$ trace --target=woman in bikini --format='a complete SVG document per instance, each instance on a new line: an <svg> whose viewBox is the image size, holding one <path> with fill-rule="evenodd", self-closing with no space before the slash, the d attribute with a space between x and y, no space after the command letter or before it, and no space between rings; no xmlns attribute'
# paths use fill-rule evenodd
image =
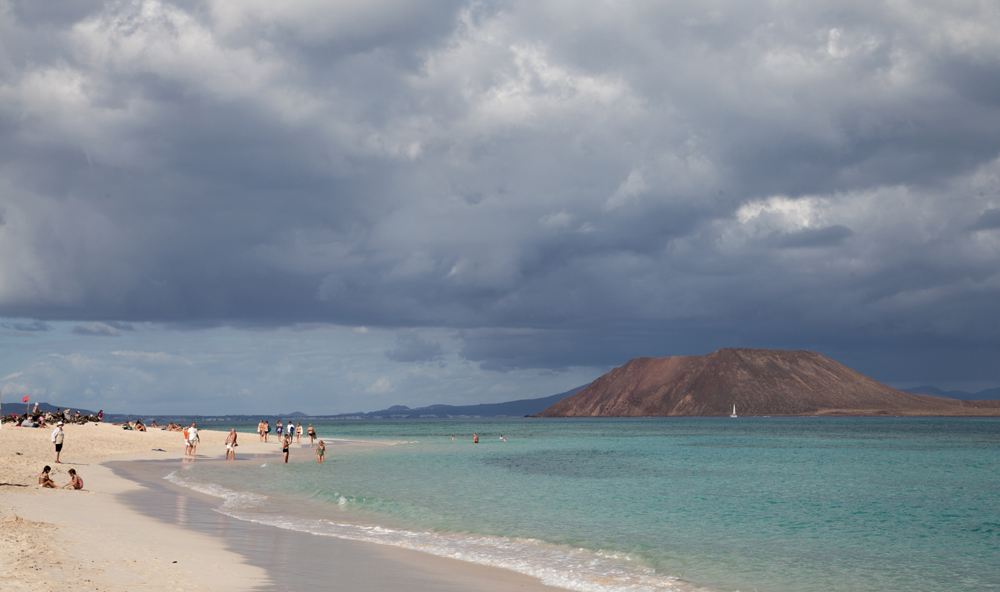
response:
<svg viewBox="0 0 1000 592"><path fill-rule="evenodd" d="M49 474L51 470L51 466L45 465L42 472L39 478L39 487L48 488L56 488L56 484L52 481Z"/></svg>
<svg viewBox="0 0 1000 592"><path fill-rule="evenodd" d="M312 447L314 443L314 441L316 437L316 432L312 424L309 424L309 426L307 430L307 433L310 439L310 447Z"/></svg>

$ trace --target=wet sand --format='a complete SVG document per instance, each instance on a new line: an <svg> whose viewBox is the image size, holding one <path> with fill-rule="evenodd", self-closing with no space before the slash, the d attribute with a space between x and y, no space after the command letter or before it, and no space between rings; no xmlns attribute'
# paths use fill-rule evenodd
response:
<svg viewBox="0 0 1000 592"><path fill-rule="evenodd" d="M62 465L52 465L51 429L13 428L9 424L0 431L0 453L5 458L0 473L0 578L4 590L37 592L67 588L103 591L159 590L237 591L241 590L332 589L361 592L414 591L553 592L559 590L523 574L409 550L294 531L233 519L214 510L222 501L167 482L162 477L171 470L184 470L182 435L163 432L132 433L110 425L68 426ZM58 468L53 477L59 486L68 480L64 471L73 466L85 480L85 491L38 489L36 477L44 463ZM260 463L259 454L276 454L276 444L258 444L255 434L241 434L237 464ZM222 461L224 432L201 431L198 463ZM309 446L299 452L296 444L292 457L304 460Z"/></svg>

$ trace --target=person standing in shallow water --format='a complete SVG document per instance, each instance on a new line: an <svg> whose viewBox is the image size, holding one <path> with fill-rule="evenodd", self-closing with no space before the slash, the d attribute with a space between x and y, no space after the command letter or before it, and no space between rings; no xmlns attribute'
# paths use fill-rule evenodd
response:
<svg viewBox="0 0 1000 592"><path fill-rule="evenodd" d="M309 424L307 431L307 433L310 439L310 447L312 447L315 439L316 437L316 432L312 424Z"/></svg>
<svg viewBox="0 0 1000 592"><path fill-rule="evenodd" d="M319 441L316 447L315 453L317 458L318 463L322 463L325 462L325 445L323 441Z"/></svg>
<svg viewBox="0 0 1000 592"><path fill-rule="evenodd" d="M479 438L477 434L475 432L473 435L473 442L475 443L479 443Z"/></svg>
<svg viewBox="0 0 1000 592"><path fill-rule="evenodd" d="M283 461L286 465L288 463L289 455L289 449L292 442L292 437L290 433L287 433L282 441L283 445Z"/></svg>

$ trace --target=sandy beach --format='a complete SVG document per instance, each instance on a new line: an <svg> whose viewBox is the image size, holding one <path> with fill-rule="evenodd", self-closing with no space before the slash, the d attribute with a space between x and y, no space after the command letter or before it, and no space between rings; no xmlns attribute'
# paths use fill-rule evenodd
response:
<svg viewBox="0 0 1000 592"><path fill-rule="evenodd" d="M0 452L5 460L0 466L0 581L4 590L45 591L72 588L101 591L152 590L276 590L267 562L251 560L219 537L155 519L123 502L124 498L144 495L144 486L119 475L105 464L113 461L182 460L184 442L180 433L159 431L131 432L109 424L68 425L60 464L53 464L54 451L49 439L52 429L17 428L7 424L0 431ZM339 583L337 588L364 591L400 587L418 590L551 591L560 589L541 584L537 579L501 569L486 567L412 551L352 541L328 540L319 545L309 542L311 535L285 532L266 535L290 538L302 548L315 550L307 561L324 562L324 551L351 560L337 562L337 573L324 575ZM197 463L223 459L225 433L201 429ZM73 467L85 481L84 491L40 489L36 482L43 465L53 466L52 477L59 487L70 481L66 471ZM240 456L277 452L277 446L258 444L253 434L241 434ZM262 529L279 530L256 525L258 538Z"/></svg>

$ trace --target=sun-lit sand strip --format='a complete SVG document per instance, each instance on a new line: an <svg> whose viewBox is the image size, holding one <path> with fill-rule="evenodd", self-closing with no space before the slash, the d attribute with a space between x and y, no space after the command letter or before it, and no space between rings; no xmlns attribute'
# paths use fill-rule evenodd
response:
<svg viewBox="0 0 1000 592"><path fill-rule="evenodd" d="M101 463L123 460L180 460L184 453L182 434L162 431L130 432L109 424L68 425L60 464L54 464L54 450L50 440L51 429L17 428L8 423L0 431L0 581L3 590L40 592L67 588L118 592L142 590L244 591L273 588L268 571L227 548L223 541L213 536L165 523L138 512L119 500L118 494L145 490L141 485L119 476ZM511 571L362 542L329 539L324 549L335 549L339 559L351 558L333 577L340 583L339 589L361 592L376 592L388 582L419 592L463 591L504 592L514 588L524 592L557 591L534 578ZM60 486L69 481L67 471L74 467L84 480L85 491L39 489L36 480L44 465L53 466L52 479ZM198 456L201 461L223 458L226 432L201 430ZM237 457L281 451L277 444L258 444L256 434L241 434ZM328 566L328 557L302 557L303 567ZM305 454L296 454L295 461L306 461ZM309 555L309 545L301 553Z"/></svg>
<svg viewBox="0 0 1000 592"><path fill-rule="evenodd" d="M159 522L137 513L115 500L117 494L140 488L100 464L108 460L182 458L184 440L180 433L163 431L131 432L109 424L67 425L61 464L53 464L54 450L49 440L52 429L17 428L8 423L0 431L0 557L0 581L4 590L44 591L57 589L122 590L248 590L268 581L266 570L247 564L241 555L228 551L213 537ZM60 486L69 481L67 471L74 467L84 480L85 491L39 489L36 478L45 464L53 467L52 478ZM199 457L223 455L224 432L200 431Z"/></svg>

